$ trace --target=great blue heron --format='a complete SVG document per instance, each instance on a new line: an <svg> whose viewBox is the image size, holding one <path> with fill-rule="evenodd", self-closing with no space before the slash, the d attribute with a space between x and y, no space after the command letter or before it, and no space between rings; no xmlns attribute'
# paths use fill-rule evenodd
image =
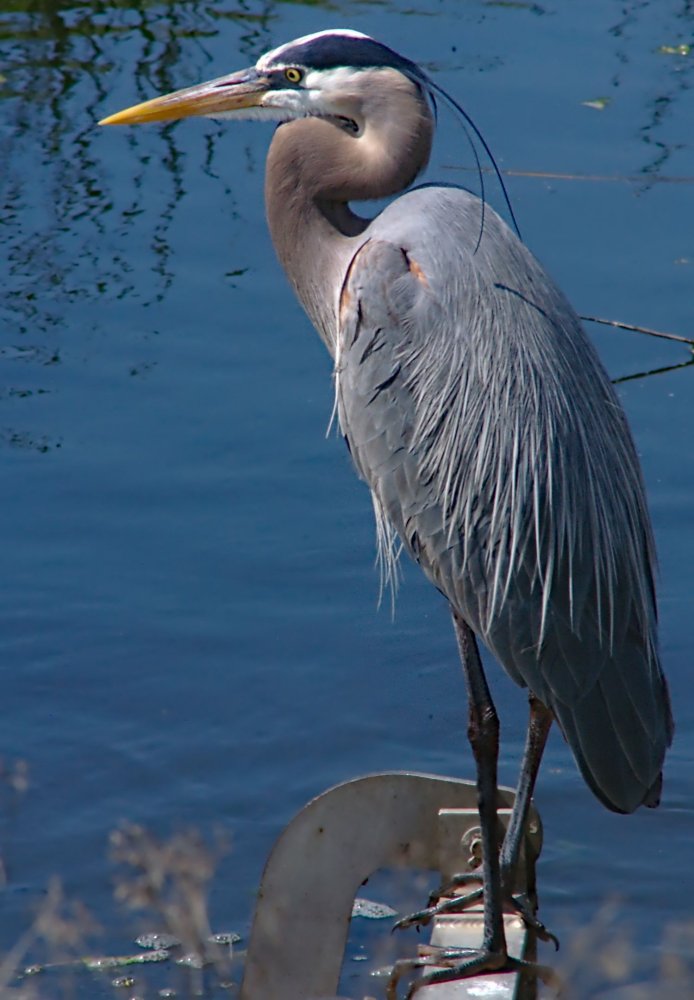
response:
<svg viewBox="0 0 694 1000"><path fill-rule="evenodd" d="M422 186L400 196L372 220L353 213L349 202L395 195L409 186L427 165L434 131L433 99L447 96L417 65L359 31L333 30L301 37L264 55L252 68L146 102L103 120L107 125L202 117L280 121L269 149L265 190L268 222L277 254L303 306L333 357L338 420L358 472L371 488L382 557L391 566L395 536L450 603L468 690L470 740L476 763L482 835L485 919L482 951L437 976L519 967L508 955L502 921L536 776L552 718L556 720L589 787L606 807L621 813L659 804L662 762L673 731L668 692L658 659L653 542L637 455L617 397L572 307L521 241L484 201L458 186ZM499 853L496 822L498 721L474 637L479 636L515 681L530 691L530 722L513 816Z"/></svg>

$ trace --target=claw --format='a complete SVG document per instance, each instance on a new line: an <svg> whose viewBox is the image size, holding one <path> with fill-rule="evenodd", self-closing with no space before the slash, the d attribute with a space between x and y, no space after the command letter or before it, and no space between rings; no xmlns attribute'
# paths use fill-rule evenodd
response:
<svg viewBox="0 0 694 1000"><path fill-rule="evenodd" d="M419 911L408 915L395 922L392 928L391 932L408 929L413 926L419 928L427 925L435 915L436 908L431 906Z"/></svg>
<svg viewBox="0 0 694 1000"><path fill-rule="evenodd" d="M438 915L460 912L479 902L483 897L483 889L481 888L464 896L451 898L446 898L432 906L405 917L395 923L392 930L402 930L414 926L421 927L425 926Z"/></svg>
<svg viewBox="0 0 694 1000"><path fill-rule="evenodd" d="M549 967L514 958L504 954L480 950L464 949L438 949L430 947L423 950L418 958L410 960L401 960L395 964L386 991L387 1000L397 1000L397 986L402 976L419 968L435 965L436 969L423 975L410 986L406 995L406 1000L411 1000L419 990L427 986L450 982L485 974L509 972L522 972L535 976L560 995L563 989L563 983L559 976Z"/></svg>
<svg viewBox="0 0 694 1000"><path fill-rule="evenodd" d="M403 918L393 925L392 931L408 929L414 925L418 928L426 926L437 916L452 913L461 912L483 899L483 888L478 889L464 895L451 897L451 893L461 886L474 882L482 882L481 873L474 872L454 875L449 881L430 894L428 907ZM560 947L559 939L534 915L525 896L509 894L504 892L505 903L520 916L526 926L534 932L540 940L553 945L557 952Z"/></svg>
<svg viewBox="0 0 694 1000"><path fill-rule="evenodd" d="M520 896L509 896L509 903L521 918L526 926L532 930L543 941L554 945L555 951L559 951L560 945L559 939L552 933L547 928L532 912L528 904L526 899Z"/></svg>
<svg viewBox="0 0 694 1000"><path fill-rule="evenodd" d="M444 896L449 897L461 886L466 885L472 882L478 882L483 885L483 876L481 870L476 871L454 874L449 880L441 885L438 889L431 892L429 898L428 907L434 906Z"/></svg>
<svg viewBox="0 0 694 1000"><path fill-rule="evenodd" d="M397 987L403 976L416 970L428 966L439 965L447 959L459 958L467 949L445 949L428 945L420 945L419 953L416 958L397 960L394 964L386 988L386 1000L397 1000Z"/></svg>

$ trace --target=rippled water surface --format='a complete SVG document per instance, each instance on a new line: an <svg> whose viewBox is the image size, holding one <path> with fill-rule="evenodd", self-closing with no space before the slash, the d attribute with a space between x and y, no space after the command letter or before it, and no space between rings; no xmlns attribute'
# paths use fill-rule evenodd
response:
<svg viewBox="0 0 694 1000"><path fill-rule="evenodd" d="M694 216L694 11L685 0L568 3L418 2L59 3L4 3L0 12L0 154L2 300L0 304L1 618L2 754L28 762L31 788L17 803L7 790L0 817L6 880L0 917L0 944L6 950L27 925L54 872L102 923L101 950L131 948L113 897L107 834L126 818L162 834L194 825L210 838L220 829L230 842L214 883L210 907L215 928L247 932L262 864L278 832L308 798L341 779L384 768L473 776L466 740L464 692L446 607L416 570L406 565L394 620L379 600L370 501L339 440L325 434L332 406L330 361L283 279L267 235L262 210L263 164L272 126L191 121L165 126L99 130L97 119L136 101L247 65L275 44L320 28L346 24L376 36L418 61L461 101L483 131L503 170L524 238L583 312L693 336ZM546 837L539 873L543 918L565 943L564 955L607 897L621 898L608 934L625 932L639 956L617 979L654 985L665 953L690 957L693 880L694 718L692 693L694 521L694 372L686 346L591 325L601 357L619 386L641 454L659 550L662 655L671 682L678 725L661 808L624 818L605 812L585 788L560 737L551 740L537 794ZM501 780L514 784L526 718L525 697L491 663L489 672L502 722ZM443 112L429 178L476 185L471 152L457 122ZM580 995L598 995L608 980L598 971ZM500 208L500 191L489 177L488 198Z"/></svg>

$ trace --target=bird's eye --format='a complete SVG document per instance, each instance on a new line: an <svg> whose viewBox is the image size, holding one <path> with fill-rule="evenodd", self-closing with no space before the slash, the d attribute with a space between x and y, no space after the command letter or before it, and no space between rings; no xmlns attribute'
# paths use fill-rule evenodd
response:
<svg viewBox="0 0 694 1000"><path fill-rule="evenodd" d="M297 68L293 67L289 67L284 70L284 75L287 80L288 81L293 84L297 84L301 82L303 75L302 71Z"/></svg>

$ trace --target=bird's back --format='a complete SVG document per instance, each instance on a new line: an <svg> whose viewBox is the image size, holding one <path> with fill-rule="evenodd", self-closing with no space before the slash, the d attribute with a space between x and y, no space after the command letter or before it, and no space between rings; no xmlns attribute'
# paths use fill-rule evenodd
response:
<svg viewBox="0 0 694 1000"><path fill-rule="evenodd" d="M663 756L673 734L669 700L657 653L653 542L638 461L620 403L572 308L530 253L487 204L481 241L481 201L458 187L422 187L399 198L370 225L348 271L340 301L336 369L339 417L357 468L371 488L384 539L394 527L408 551L519 684L527 685L554 713L589 786L608 807L622 812L657 803Z"/></svg>

